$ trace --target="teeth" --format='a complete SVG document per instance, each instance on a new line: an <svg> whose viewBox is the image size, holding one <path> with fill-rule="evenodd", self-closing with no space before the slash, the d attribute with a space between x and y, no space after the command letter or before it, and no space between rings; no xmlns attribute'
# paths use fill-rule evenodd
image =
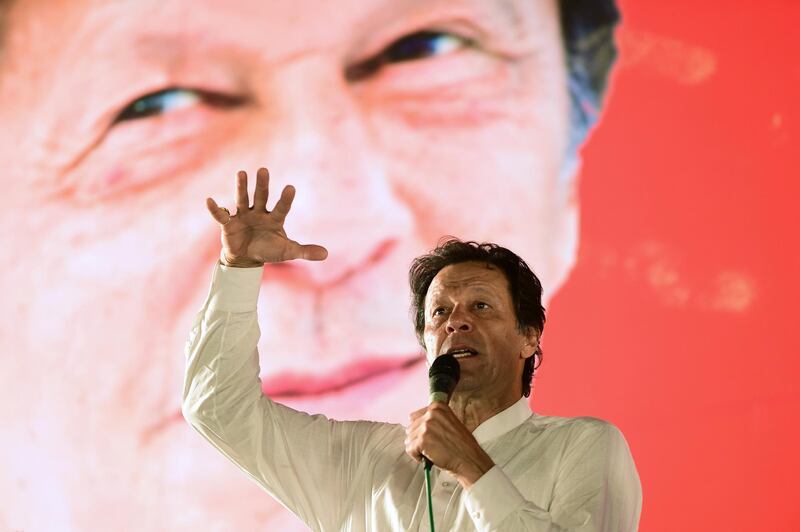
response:
<svg viewBox="0 0 800 532"><path fill-rule="evenodd" d="M456 359L464 358L472 356L474 354L471 352L467 351L465 352L459 352L455 354L453 354Z"/></svg>

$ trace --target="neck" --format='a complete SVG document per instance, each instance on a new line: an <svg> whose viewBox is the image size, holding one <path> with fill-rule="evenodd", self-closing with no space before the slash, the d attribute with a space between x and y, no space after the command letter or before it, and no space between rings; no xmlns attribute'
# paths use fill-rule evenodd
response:
<svg viewBox="0 0 800 532"><path fill-rule="evenodd" d="M466 427L471 433L483 422L517 402L521 396L517 397L512 396L508 397L491 397L487 398L470 395L455 393L448 404L458 418Z"/></svg>

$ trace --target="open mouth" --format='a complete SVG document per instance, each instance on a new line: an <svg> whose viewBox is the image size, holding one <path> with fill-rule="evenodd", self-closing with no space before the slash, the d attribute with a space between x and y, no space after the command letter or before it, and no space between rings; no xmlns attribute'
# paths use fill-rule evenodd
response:
<svg viewBox="0 0 800 532"><path fill-rule="evenodd" d="M425 360L424 355L419 354L409 357L381 358L368 358L351 363L328 374L316 375L310 375L297 372L283 372L276 374L262 376L262 390L264 394L273 399L318 396L338 392L373 379L401 371L421 363Z"/></svg>
<svg viewBox="0 0 800 532"><path fill-rule="evenodd" d="M456 359L460 359L469 357L477 355L477 351L471 348L465 348L459 348L451 349L446 353L453 355Z"/></svg>

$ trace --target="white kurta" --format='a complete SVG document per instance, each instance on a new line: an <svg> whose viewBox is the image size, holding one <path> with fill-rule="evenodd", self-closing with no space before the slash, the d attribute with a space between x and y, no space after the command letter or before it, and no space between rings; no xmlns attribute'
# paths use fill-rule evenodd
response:
<svg viewBox="0 0 800 532"><path fill-rule="evenodd" d="M405 430L401 425L362 421L337 421L297 411L265 398L260 387L257 342L260 334L255 308L264 268L231 268L216 264L209 297L195 318L186 347L187 364L183 396L183 414L194 428L268 492L316 531L400 531L429 529L423 467L404 453ZM532 414L525 398L476 427L474 436L496 465L467 491L450 475L435 468L432 473L434 514L437 530L557 531L566 530L621 532L637 530L641 506L641 486L630 451L620 431L607 422L592 418L564 418Z"/></svg>

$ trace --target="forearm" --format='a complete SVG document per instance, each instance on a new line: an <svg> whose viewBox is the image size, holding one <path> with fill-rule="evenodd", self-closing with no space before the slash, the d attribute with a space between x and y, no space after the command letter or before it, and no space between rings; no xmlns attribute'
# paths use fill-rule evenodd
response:
<svg viewBox="0 0 800 532"><path fill-rule="evenodd" d="M479 479L467 492L467 509L478 531L502 531L561 532L570 531L593 532L636 532L641 508L641 488L635 470L628 469L627 464L619 463L617 468L601 482L579 482L567 487L566 492L561 492L558 483L552 500L535 502L527 499L500 468L496 466ZM573 481L564 479L563 483L569 485Z"/></svg>
<svg viewBox="0 0 800 532"><path fill-rule="evenodd" d="M264 396L261 390L257 344L259 337L256 307L262 269L247 271L216 266L209 297L195 319L186 348L186 370L183 394L183 414L193 428L269 493L304 519L330 519L330 513L315 508L308 491L314 485L307 480L315 466L301 454L303 448L296 443L307 439L300 427L317 426L318 437L312 440L324 444L325 422L305 422L310 416L273 402ZM326 472L316 467L319 477L324 478Z"/></svg>
<svg viewBox="0 0 800 532"><path fill-rule="evenodd" d="M312 416L272 401L263 395L259 376L259 356L256 347L260 335L255 308L262 271L226 270L217 265L208 299L195 319L186 348L187 365L183 395L183 413L188 422L204 437L276 499L296 513L305 522L334 527L341 512L338 498L319 494L346 494L353 468L350 460L365 456L364 444L376 424L331 421L320 415Z"/></svg>
<svg viewBox="0 0 800 532"><path fill-rule="evenodd" d="M188 422L229 457L236 442L247 441L241 432L252 428L246 418L263 415L257 412L261 394L256 346L259 335L255 305L258 293L259 272L236 272L225 280L229 285L224 291L219 287L221 270L215 267L210 295L201 310L196 316L185 348L186 368L183 392L183 413Z"/></svg>
<svg viewBox="0 0 800 532"><path fill-rule="evenodd" d="M466 502L468 512L477 530L482 531L518 531L553 532L565 530L554 523L550 513L524 497L505 474L500 467L495 465L475 482L466 490L467 494Z"/></svg>

